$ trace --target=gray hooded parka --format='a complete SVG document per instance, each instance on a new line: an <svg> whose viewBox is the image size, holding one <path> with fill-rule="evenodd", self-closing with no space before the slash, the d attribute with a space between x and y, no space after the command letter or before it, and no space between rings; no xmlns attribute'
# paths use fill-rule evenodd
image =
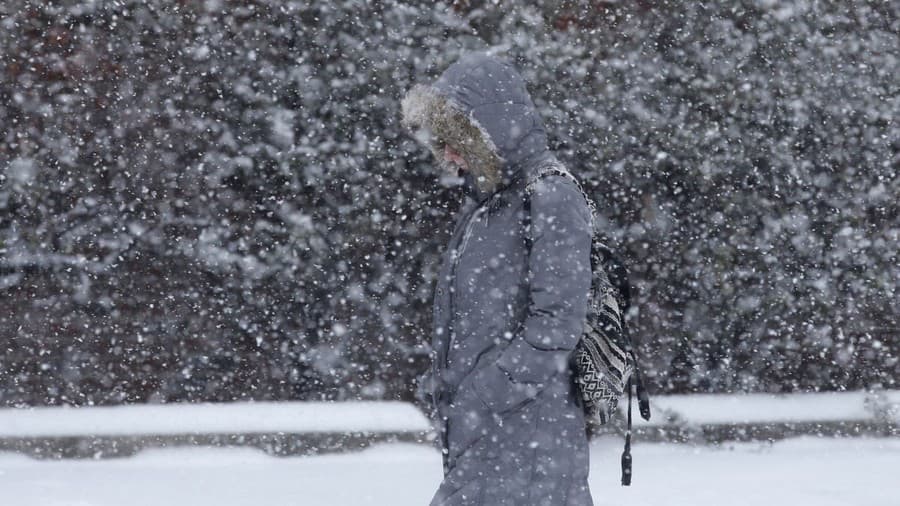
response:
<svg viewBox="0 0 900 506"><path fill-rule="evenodd" d="M583 331L591 278L590 261L591 234L589 208L578 188L564 176L550 175L540 179L530 197L531 249L526 243L524 182L552 159L543 124L519 74L509 63L484 53L471 53L453 64L431 85L415 85L402 102L404 125L428 137L430 146L439 157L443 143L448 143L468 161L468 198L459 213L436 283L433 308L432 367L419 383L432 404L440 431L444 462L444 479L430 503L436 505L593 505L588 486L588 444L583 413L570 368L571 355Z"/></svg>

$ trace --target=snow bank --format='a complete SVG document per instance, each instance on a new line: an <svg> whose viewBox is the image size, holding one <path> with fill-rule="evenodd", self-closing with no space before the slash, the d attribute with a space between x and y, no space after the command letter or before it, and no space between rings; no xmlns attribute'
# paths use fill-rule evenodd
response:
<svg viewBox="0 0 900 506"><path fill-rule="evenodd" d="M717 394L658 396L652 398L653 418L648 422L636 416L635 426L660 426L675 420L689 425L720 425L801 422L805 423L828 422L851 422L874 421L880 416L891 416L895 421L900 420L900 391L888 391L877 393L857 392L831 392L788 394Z"/></svg>
<svg viewBox="0 0 900 506"><path fill-rule="evenodd" d="M423 433L432 429L426 417L414 405L393 401L367 401L363 402L263 402L212 404L133 405L112 407L50 407L19 409L0 409L0 438L91 436L288 433L293 434L337 433ZM657 427L669 424L700 425L730 425L753 424L900 421L900 390L876 393L853 392L774 395L769 394L658 396L652 397L653 417L649 423L635 416L637 427Z"/></svg>
<svg viewBox="0 0 900 506"><path fill-rule="evenodd" d="M23 409L0 409L0 437L41 437L206 434L307 433L402 433L427 431L431 428L424 415L411 404L392 401L362 401L358 402L262 402L215 404L176 404L73 408L69 407L47 407Z"/></svg>

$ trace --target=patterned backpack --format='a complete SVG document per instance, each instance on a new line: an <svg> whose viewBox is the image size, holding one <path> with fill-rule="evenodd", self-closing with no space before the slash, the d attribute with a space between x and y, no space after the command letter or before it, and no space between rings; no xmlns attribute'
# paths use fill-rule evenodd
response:
<svg viewBox="0 0 900 506"><path fill-rule="evenodd" d="M641 416L648 421L650 417L649 397L643 385L624 317L629 308L630 292L626 266L601 239L594 227L596 220L596 207L572 174L555 159L552 164L543 168L526 183L525 190L525 218L526 230L530 231L530 195L537 180L546 175L553 174L565 176L572 180L581 192L590 208L592 237L591 258L592 277L587 314L583 334L576 347L572 357L572 366L586 418L598 424L606 424L615 412L620 398L627 390L629 399L625 451L622 457L622 485L630 485L631 473L631 409L632 383L636 386ZM526 233L526 240L530 250L531 237Z"/></svg>

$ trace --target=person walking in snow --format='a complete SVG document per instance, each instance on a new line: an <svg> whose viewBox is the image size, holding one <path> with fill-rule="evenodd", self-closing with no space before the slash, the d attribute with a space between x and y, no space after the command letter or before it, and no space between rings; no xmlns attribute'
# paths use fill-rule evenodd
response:
<svg viewBox="0 0 900 506"><path fill-rule="evenodd" d="M563 175L548 175L539 179L526 203L524 187L527 180L556 158L548 148L545 128L520 75L510 63L485 52L468 53L446 69L433 84L415 84L401 102L403 125L426 142L441 166L463 176L466 195L437 277L433 309L432 366L419 382L433 408L440 429L444 478L431 501L431 506L482 505L593 505L588 485L589 456L584 416L569 362L583 329L591 280L590 256L591 236L589 207L577 186Z"/></svg>

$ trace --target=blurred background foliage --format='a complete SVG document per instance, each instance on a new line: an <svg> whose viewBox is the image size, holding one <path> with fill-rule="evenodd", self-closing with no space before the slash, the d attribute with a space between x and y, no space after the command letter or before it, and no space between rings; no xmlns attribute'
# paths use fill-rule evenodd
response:
<svg viewBox="0 0 900 506"><path fill-rule="evenodd" d="M630 316L654 393L836 390L898 386L899 310L900 176L899 3L876 1L582 1L484 2L140 0L42 2L9 0L0 11L0 406L261 399L411 399L415 378L428 364L431 295L439 257L462 194L440 181L429 154L399 127L399 99L413 83L431 80L466 50L499 49L522 71L547 124L553 149L582 181L602 210L604 231L631 264L638 311Z"/></svg>

